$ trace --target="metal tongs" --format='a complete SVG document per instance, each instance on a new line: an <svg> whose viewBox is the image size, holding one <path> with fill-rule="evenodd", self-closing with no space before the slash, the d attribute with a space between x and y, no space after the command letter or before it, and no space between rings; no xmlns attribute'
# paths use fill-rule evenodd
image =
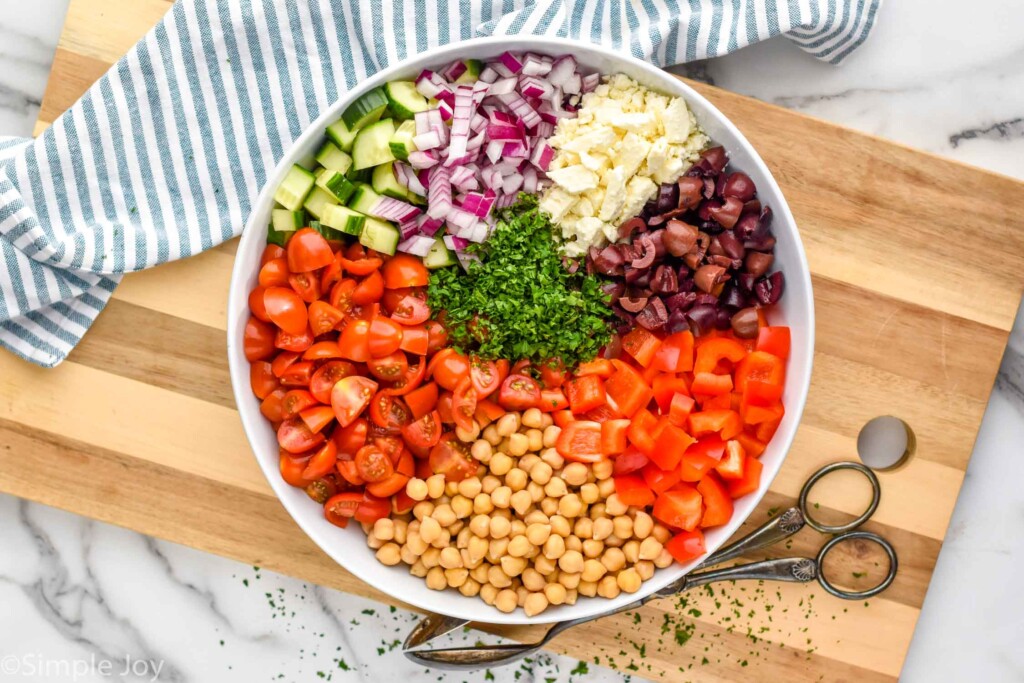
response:
<svg viewBox="0 0 1024 683"><path fill-rule="evenodd" d="M723 580L773 580L803 583L817 580L827 592L842 599L861 600L877 595L891 585L897 573L897 558L894 548L887 540L875 533L855 530L873 515L880 500L880 485L875 473L860 463L840 462L825 466L809 478L801 490L798 506L786 510L746 536L712 554L692 572L649 595L612 611L557 623L537 642L420 650L413 649L468 624L467 620L434 613L428 614L418 622L403 644L405 657L419 664L447 669L469 669L509 664L538 650L567 629L614 614L638 609L653 599L671 597L696 587ZM872 487L872 502L861 516L846 525L830 526L817 522L807 511L809 490L825 475L841 469L855 470L865 475ZM855 539L872 541L882 547L889 559L889 570L881 583L867 590L854 592L838 588L827 579L822 569L826 556L840 543ZM806 524L823 533L837 534L821 548L816 558L796 557L767 560L718 569L708 569L753 551L771 546L798 533Z"/></svg>

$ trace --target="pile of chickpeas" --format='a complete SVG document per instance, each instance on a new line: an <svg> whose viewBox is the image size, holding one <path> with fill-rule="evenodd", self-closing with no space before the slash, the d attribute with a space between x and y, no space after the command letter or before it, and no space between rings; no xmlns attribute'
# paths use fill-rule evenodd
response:
<svg viewBox="0 0 1024 683"><path fill-rule="evenodd" d="M482 430L457 431L458 438L469 445L472 456L479 464L476 475L459 482L447 482L441 473L424 480L415 478L407 483L407 494L417 502L410 514L393 516L365 526L369 546L377 550L376 557L387 566L404 563L433 590L458 589L464 596L477 596L506 614L521 606L529 617L541 613L551 605L574 604L579 596L614 598L622 592L633 593L660 568L668 567L674 560L663 547L671 532L643 510L623 504L615 493L611 460L590 464L566 461L554 447L561 430L548 415L533 407L522 413L509 412Z"/></svg>

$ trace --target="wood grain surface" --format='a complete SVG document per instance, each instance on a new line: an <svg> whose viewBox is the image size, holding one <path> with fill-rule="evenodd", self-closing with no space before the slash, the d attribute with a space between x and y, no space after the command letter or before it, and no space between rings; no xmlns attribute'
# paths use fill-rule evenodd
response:
<svg viewBox="0 0 1024 683"><path fill-rule="evenodd" d="M586 659L625 648L618 635L650 643L637 676L670 680L894 681L898 677L946 530L1024 283L1024 185L701 84L692 84L736 122L770 165L796 216L811 265L818 318L815 370L804 418L789 458L752 521L760 523L771 509L791 505L805 477L825 462L854 458L857 432L865 421L879 414L897 414L915 429L918 451L907 467L881 476L884 494L870 528L890 538L900 555L900 573L892 587L868 607L832 599L815 586L764 586L776 609L725 623L705 595L693 598L701 616L688 615L698 633L686 646L657 646L663 615L677 608L671 600L645 607L640 627L623 615L572 631L556 640L554 649ZM0 490L346 591L394 602L341 570L302 533L277 502L250 452L231 398L225 354L226 298L235 241L195 257L126 277L110 304L69 360L54 370L42 370L0 353ZM72 0L36 132L60 115L171 6L164 0ZM829 492L829 514L848 517L860 513L861 492L843 487ZM823 538L808 529L788 549L772 548L771 556L815 553ZM838 573L850 572L864 548L852 548L838 559ZM746 629L768 626L753 646ZM533 636L529 628L505 631L520 638ZM707 665L686 668L707 655Z"/></svg>

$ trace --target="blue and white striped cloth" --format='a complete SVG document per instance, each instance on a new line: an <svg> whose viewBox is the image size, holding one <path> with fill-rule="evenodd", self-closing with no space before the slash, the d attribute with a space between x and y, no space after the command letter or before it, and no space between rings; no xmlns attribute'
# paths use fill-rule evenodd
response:
<svg viewBox="0 0 1024 683"><path fill-rule="evenodd" d="M124 273L195 254L238 234L267 176L295 138L327 106L370 73L431 47L480 35L545 34L591 40L663 66L721 55L783 33L817 58L838 64L867 38L881 0L290 0L179 0L162 21L44 133L35 140L0 138L0 345L34 363L49 367L63 361L104 307Z"/></svg>

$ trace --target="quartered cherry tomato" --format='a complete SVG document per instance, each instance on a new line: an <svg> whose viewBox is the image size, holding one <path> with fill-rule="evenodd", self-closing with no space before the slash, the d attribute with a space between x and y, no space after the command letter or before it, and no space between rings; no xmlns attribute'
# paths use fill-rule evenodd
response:
<svg viewBox="0 0 1024 683"><path fill-rule="evenodd" d="M402 434L407 443L411 446L419 448L428 448L437 444L441 437L442 431L442 426L439 414L436 410L426 414L402 428Z"/></svg>
<svg viewBox="0 0 1024 683"><path fill-rule="evenodd" d="M405 376L408 369L408 361L406 355L400 351L395 352L378 358L371 358L367 363L367 368L372 375L383 382L391 383L397 381Z"/></svg>
<svg viewBox="0 0 1024 683"><path fill-rule="evenodd" d="M394 466L391 460L381 449L374 445L367 445L360 449L355 456L355 463L360 476L365 482L378 482L388 478L394 473Z"/></svg>
<svg viewBox="0 0 1024 683"><path fill-rule="evenodd" d="M334 410L340 426L345 427L352 423L359 416L369 403L378 387L377 383L365 377L355 375L342 378L334 385L331 395L331 404Z"/></svg>
<svg viewBox="0 0 1024 683"><path fill-rule="evenodd" d="M457 439L454 434L449 433L442 436L440 440L430 451L429 460L430 467L433 472L443 474L448 481L460 481L476 474L476 464L470 455L467 446Z"/></svg>
<svg viewBox="0 0 1024 683"><path fill-rule="evenodd" d="M498 400L499 404L507 410L513 410L520 411L539 406L541 395L541 389L537 382L528 376L519 374L511 374L504 381L500 389Z"/></svg>
<svg viewBox="0 0 1024 683"><path fill-rule="evenodd" d="M470 356L470 377L478 399L484 399L498 389L502 381L496 364L492 361L486 361L474 356Z"/></svg>
<svg viewBox="0 0 1024 683"><path fill-rule="evenodd" d="M477 405L477 394L470 377L464 377L460 382L454 392L452 403L452 414L457 427L468 432L474 431L475 425L474 417Z"/></svg>
<svg viewBox="0 0 1024 683"><path fill-rule="evenodd" d="M417 325L425 322L429 319L431 312L429 307L426 302L413 296L405 296L392 311L392 318L403 325Z"/></svg>
<svg viewBox="0 0 1024 683"><path fill-rule="evenodd" d="M383 266L382 271L384 279L384 284L388 289L411 287L420 287L427 286L429 281L429 272L423 264L422 259L412 255L399 253L391 257Z"/></svg>
<svg viewBox="0 0 1024 683"><path fill-rule="evenodd" d="M322 404L331 404L331 393L336 383L343 378L357 374L356 368L351 362L336 360L332 360L320 366L311 377L309 384L309 392Z"/></svg>

